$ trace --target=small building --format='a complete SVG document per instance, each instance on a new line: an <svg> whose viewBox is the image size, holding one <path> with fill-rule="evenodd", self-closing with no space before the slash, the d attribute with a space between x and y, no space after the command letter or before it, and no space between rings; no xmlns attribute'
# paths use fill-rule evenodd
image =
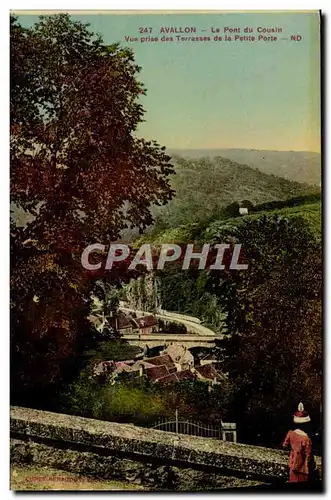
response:
<svg viewBox="0 0 331 500"><path fill-rule="evenodd" d="M248 215L248 208L244 207L239 207L239 214L242 215Z"/></svg>
<svg viewBox="0 0 331 500"><path fill-rule="evenodd" d="M173 361L169 355L168 354L164 354L164 355L153 357L155 358L147 358L143 361L151 365L156 366L160 366L165 365L170 373L175 372L177 371L176 367Z"/></svg>
<svg viewBox="0 0 331 500"><path fill-rule="evenodd" d="M143 335L144 334L150 334L158 331L158 324L157 320L154 316L150 315L151 316L145 316L138 318L134 319L139 329L139 333Z"/></svg>
<svg viewBox="0 0 331 500"><path fill-rule="evenodd" d="M128 316L123 313L119 313L116 317L116 328L119 333L123 335L128 334L132 334L137 328L137 326L130 316Z"/></svg>

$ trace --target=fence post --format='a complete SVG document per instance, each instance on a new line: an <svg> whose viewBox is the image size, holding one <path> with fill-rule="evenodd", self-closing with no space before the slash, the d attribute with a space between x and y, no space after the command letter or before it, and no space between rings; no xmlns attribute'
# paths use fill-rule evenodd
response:
<svg viewBox="0 0 331 500"><path fill-rule="evenodd" d="M180 433L178 431L178 409L176 409L175 412L176 428L176 434Z"/></svg>

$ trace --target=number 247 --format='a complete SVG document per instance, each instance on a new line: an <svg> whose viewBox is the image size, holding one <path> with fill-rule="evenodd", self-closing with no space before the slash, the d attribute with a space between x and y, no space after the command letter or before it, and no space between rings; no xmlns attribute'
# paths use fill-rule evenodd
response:
<svg viewBox="0 0 331 500"><path fill-rule="evenodd" d="M140 27L139 29L139 33L152 33L152 28L150 27Z"/></svg>

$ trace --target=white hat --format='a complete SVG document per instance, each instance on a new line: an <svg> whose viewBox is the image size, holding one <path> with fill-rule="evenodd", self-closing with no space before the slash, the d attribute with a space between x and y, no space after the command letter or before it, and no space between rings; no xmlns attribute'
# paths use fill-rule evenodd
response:
<svg viewBox="0 0 331 500"><path fill-rule="evenodd" d="M294 413L294 423L306 423L311 421L309 414L304 410L304 407L302 403L300 402L298 406L298 411Z"/></svg>

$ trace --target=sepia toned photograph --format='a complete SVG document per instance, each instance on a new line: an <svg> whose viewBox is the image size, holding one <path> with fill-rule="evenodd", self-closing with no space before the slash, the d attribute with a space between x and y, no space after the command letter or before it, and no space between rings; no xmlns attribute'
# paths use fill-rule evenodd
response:
<svg viewBox="0 0 331 500"><path fill-rule="evenodd" d="M323 492L323 389L321 79L322 14L319 10L273 11L10 11L10 490L19 491L221 492Z"/></svg>

